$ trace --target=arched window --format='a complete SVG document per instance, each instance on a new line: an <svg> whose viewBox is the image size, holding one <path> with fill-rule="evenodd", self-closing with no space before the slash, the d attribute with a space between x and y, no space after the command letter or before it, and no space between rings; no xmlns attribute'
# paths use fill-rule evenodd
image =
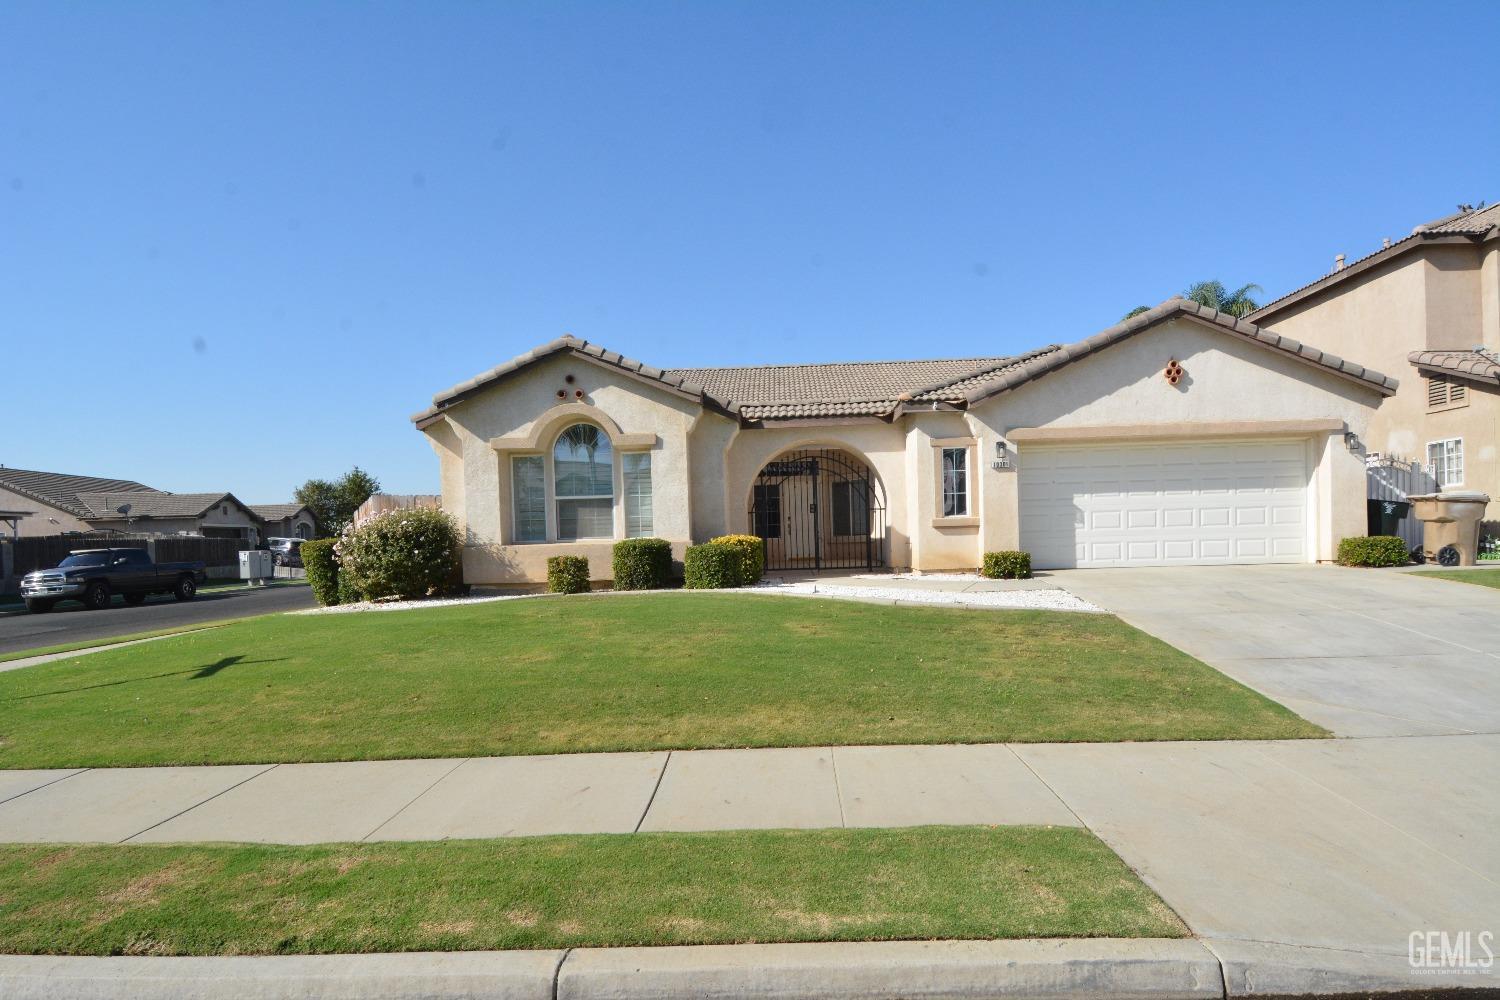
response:
<svg viewBox="0 0 1500 1000"><path fill-rule="evenodd" d="M554 447L554 496L557 507L557 537L561 540L613 537L613 457L609 437L596 426L580 423L569 426L560 434Z"/></svg>

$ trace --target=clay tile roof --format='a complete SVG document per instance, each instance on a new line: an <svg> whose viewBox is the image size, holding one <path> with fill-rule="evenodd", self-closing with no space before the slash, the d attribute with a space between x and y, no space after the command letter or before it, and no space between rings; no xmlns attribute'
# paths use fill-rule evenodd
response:
<svg viewBox="0 0 1500 1000"><path fill-rule="evenodd" d="M145 492L152 493L159 491L134 481L0 467L0 485L80 517L91 516L91 510L79 500L79 493L86 492L137 493Z"/></svg>
<svg viewBox="0 0 1500 1000"><path fill-rule="evenodd" d="M1435 373L1452 373L1474 380L1500 383L1500 357L1484 349L1466 350L1413 351L1408 357L1409 362L1420 370Z"/></svg>
<svg viewBox="0 0 1500 1000"><path fill-rule="evenodd" d="M943 404L962 408L994 394L1014 388L1163 321L1186 315L1247 341L1360 382L1387 394L1395 392L1397 380L1211 309L1177 297L1073 345L1051 345L1019 355L972 358L656 370L569 337L534 350L435 397L434 406L412 418L419 428L471 393L546 356L566 350L596 358L687 393L721 411L747 421L856 417L893 417L901 408Z"/></svg>
<svg viewBox="0 0 1500 1000"><path fill-rule="evenodd" d="M1020 356L904 361L886 361L720 368L675 369L668 372L699 384L748 420L880 415L890 413L900 402L913 400L958 402L963 399L967 386L984 380L1039 352Z"/></svg>

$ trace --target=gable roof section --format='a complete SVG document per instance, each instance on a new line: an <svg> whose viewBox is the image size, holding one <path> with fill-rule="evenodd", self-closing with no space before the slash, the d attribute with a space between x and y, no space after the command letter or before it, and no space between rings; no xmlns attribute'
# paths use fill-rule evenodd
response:
<svg viewBox="0 0 1500 1000"><path fill-rule="evenodd" d="M420 429L429 425L447 408L460 402L495 383L540 361L558 354L571 353L586 360L617 369L631 376L655 383L675 393L705 405L722 408L702 387L671 376L664 371L569 335L565 335L434 395L431 407L412 416L411 420Z"/></svg>
<svg viewBox="0 0 1500 1000"><path fill-rule="evenodd" d="M1019 356L906 361L894 361L668 370L707 388L746 421L892 415L901 404L913 400L955 402L962 398L962 386L988 379L1058 347L1054 345Z"/></svg>
<svg viewBox="0 0 1500 1000"><path fill-rule="evenodd" d="M79 517L91 517L91 510L78 499L81 492L140 493L156 493L152 488L134 481L9 468L0 468L0 485L19 493Z"/></svg>
<svg viewBox="0 0 1500 1000"><path fill-rule="evenodd" d="M1262 323L1271 316L1322 290L1425 245L1440 243L1478 243L1500 237L1500 202L1493 205L1468 211L1462 211L1416 227L1411 235L1347 264L1344 268L1327 274L1278 298L1254 311L1247 318Z"/></svg>
<svg viewBox="0 0 1500 1000"><path fill-rule="evenodd" d="M147 492L88 492L79 494L79 501L89 509L88 520L107 520L153 518L197 518L227 498L242 507L246 506L230 493L204 493L176 494L151 491ZM118 508L128 504L130 509L128 514L120 514Z"/></svg>
<svg viewBox="0 0 1500 1000"><path fill-rule="evenodd" d="M1128 319L1086 339L1043 354L1011 370L1003 372L972 387L964 394L964 402L969 406L999 393L1013 389L1150 328L1179 317L1187 317L1245 341L1362 384L1388 396L1395 393L1398 383L1396 379L1259 327L1243 319L1238 319L1178 297Z"/></svg>
<svg viewBox="0 0 1500 1000"><path fill-rule="evenodd" d="M1389 395L1396 390L1396 379L1184 299L1176 298L1072 345L1051 345L1019 355L998 357L717 368L655 369L571 337L561 338L435 396L433 406L411 418L420 430L438 418L446 408L545 357L567 351L619 367L680 392L746 422L864 417L890 420L902 412L940 407L964 408L1000 392L1010 390L1154 326L1183 316L1230 335Z"/></svg>
<svg viewBox="0 0 1500 1000"><path fill-rule="evenodd" d="M249 509L263 520L279 520L294 517L304 510L312 511L304 505L293 502L291 503L250 505Z"/></svg>
<svg viewBox="0 0 1500 1000"><path fill-rule="evenodd" d="M1424 374L1434 374L1465 379L1476 382L1500 385L1500 358L1485 349L1468 350L1419 351L1409 354L1408 361Z"/></svg>

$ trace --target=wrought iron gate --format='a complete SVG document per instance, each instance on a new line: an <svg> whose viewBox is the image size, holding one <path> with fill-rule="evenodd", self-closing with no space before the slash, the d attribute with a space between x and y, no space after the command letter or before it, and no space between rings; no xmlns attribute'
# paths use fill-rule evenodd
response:
<svg viewBox="0 0 1500 1000"><path fill-rule="evenodd" d="M870 569L885 566L885 502L880 484L866 464L841 450L808 450L784 454L763 467L754 484L748 518L752 533L763 539L768 570Z"/></svg>

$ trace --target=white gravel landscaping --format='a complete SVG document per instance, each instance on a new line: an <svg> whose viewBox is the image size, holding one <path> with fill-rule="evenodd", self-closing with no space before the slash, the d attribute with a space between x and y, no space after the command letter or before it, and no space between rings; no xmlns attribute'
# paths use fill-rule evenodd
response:
<svg viewBox="0 0 1500 1000"><path fill-rule="evenodd" d="M994 609L1031 609L1093 613L1105 613L1103 609L1059 588L996 591L955 591L901 587L853 586L807 581L793 583L767 584L753 589L760 593L777 593L798 596L817 596L883 602L893 602Z"/></svg>
<svg viewBox="0 0 1500 1000"><path fill-rule="evenodd" d="M879 603L899 602L930 605L996 609L1032 609L1104 614L1103 609L1059 588L993 591L960 591L899 587L853 586L813 581L782 582L768 581L753 587L713 591L691 591L677 590L628 592L636 594L727 593L737 592L791 596L848 599ZM295 611L287 614L308 615L398 611L557 596L546 594L530 593L396 601L365 602ZM930 574L923 577L882 577L886 579L969 579L967 575L951 574L941 576ZM627 592L593 591L594 597Z"/></svg>
<svg viewBox="0 0 1500 1000"><path fill-rule="evenodd" d="M547 595L529 594L502 595L423 599L404 601L360 602L351 604L328 606L292 612L288 614L305 615L334 614L385 611L399 611L512 600Z"/></svg>

